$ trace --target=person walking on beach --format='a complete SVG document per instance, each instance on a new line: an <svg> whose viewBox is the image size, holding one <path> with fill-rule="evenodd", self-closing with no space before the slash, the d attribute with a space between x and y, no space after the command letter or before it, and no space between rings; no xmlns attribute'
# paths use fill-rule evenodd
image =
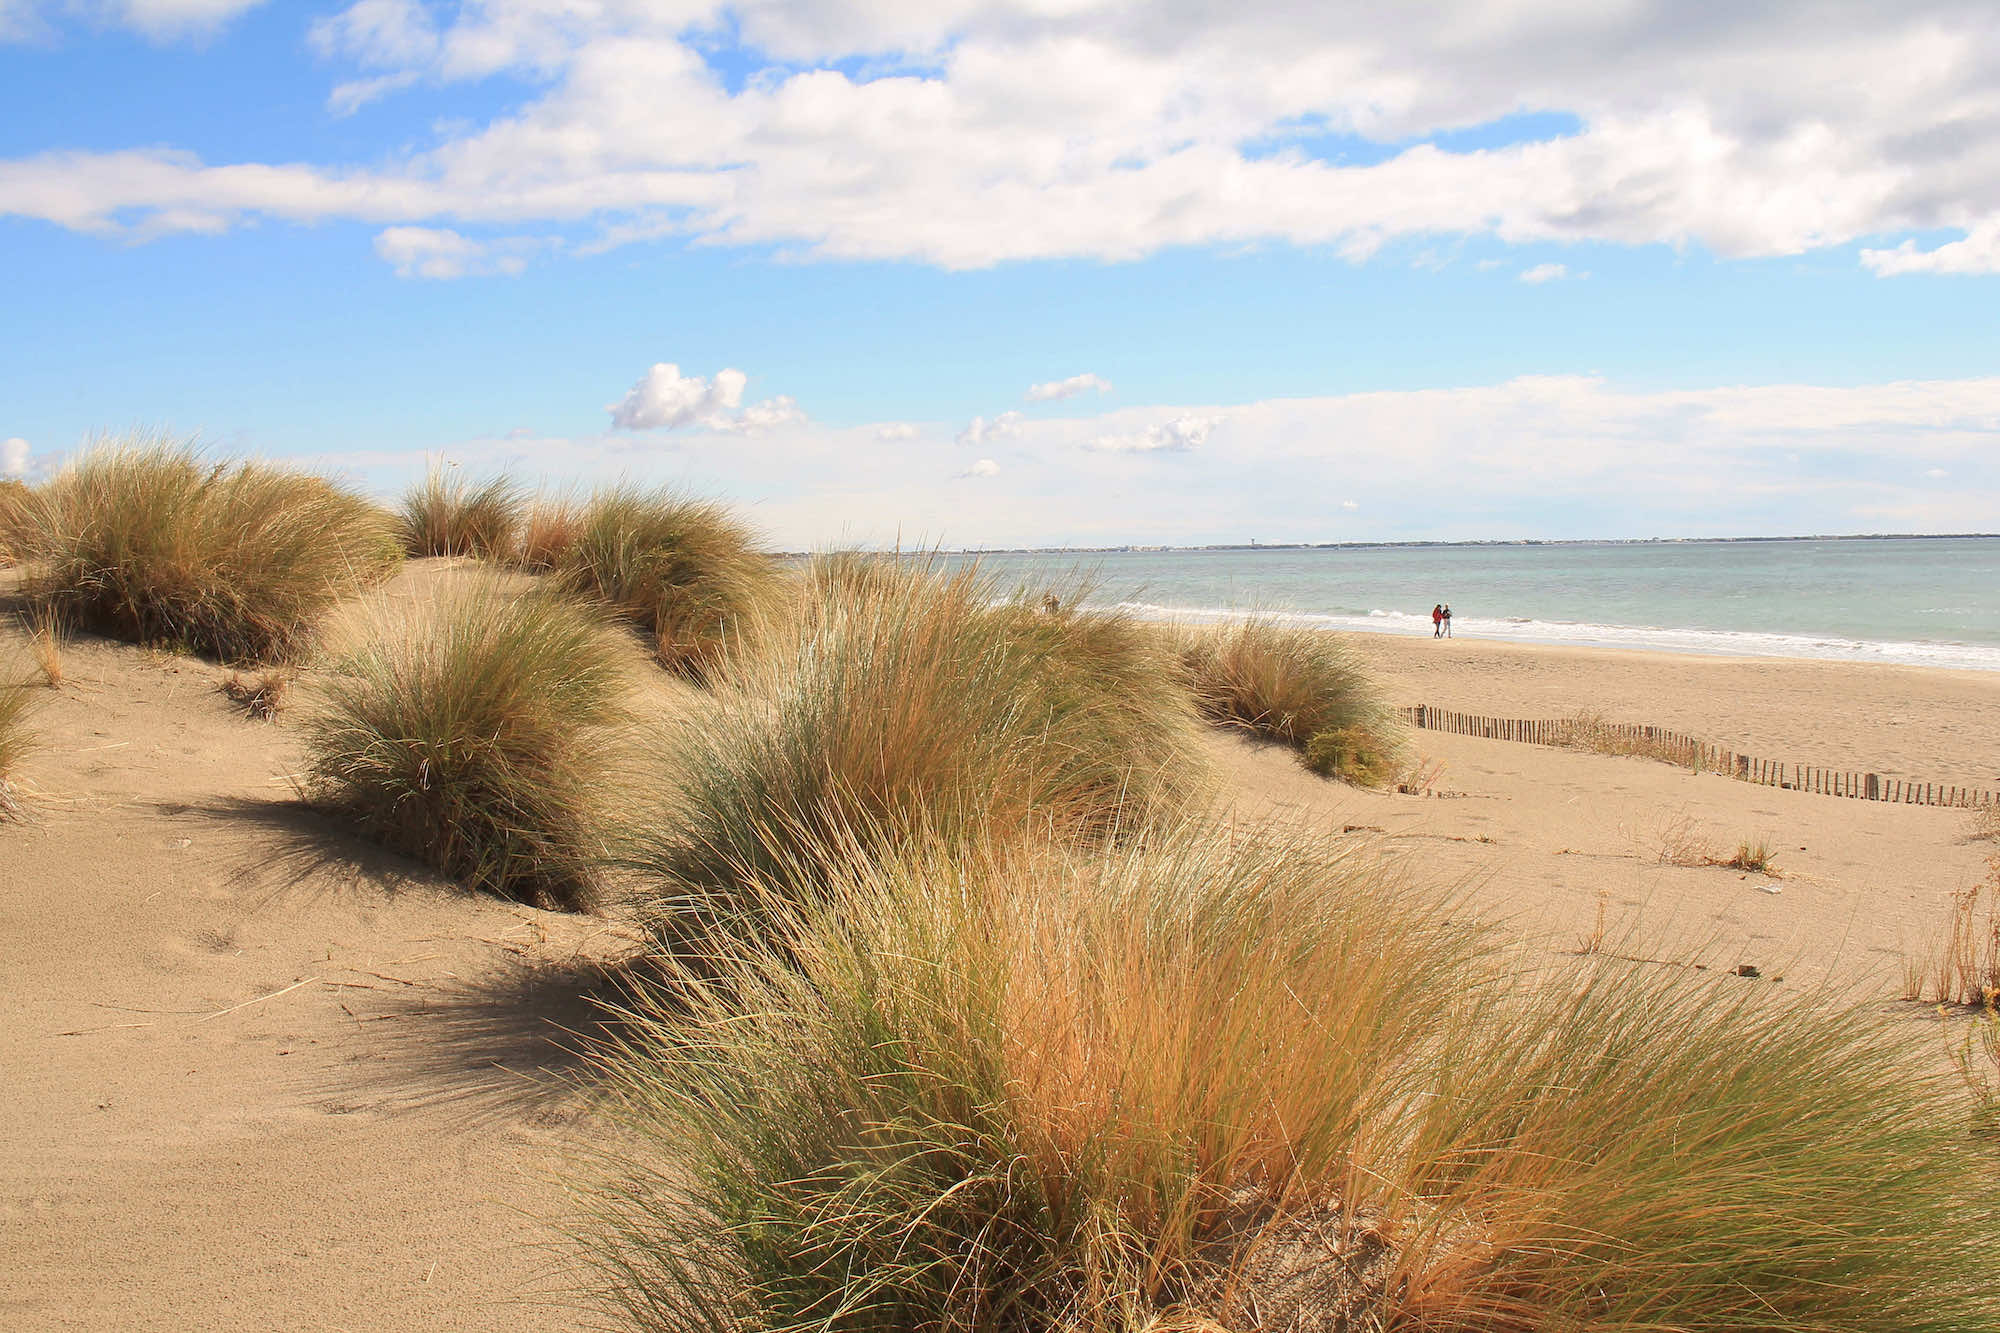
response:
<svg viewBox="0 0 2000 1333"><path fill-rule="evenodd" d="M1452 614L1449 604L1442 604L1441 615L1443 637L1452 638L1451 630Z"/></svg>
<svg viewBox="0 0 2000 1333"><path fill-rule="evenodd" d="M1443 620L1444 614L1442 604L1435 604L1432 614L1434 629L1434 638L1443 637Z"/></svg>

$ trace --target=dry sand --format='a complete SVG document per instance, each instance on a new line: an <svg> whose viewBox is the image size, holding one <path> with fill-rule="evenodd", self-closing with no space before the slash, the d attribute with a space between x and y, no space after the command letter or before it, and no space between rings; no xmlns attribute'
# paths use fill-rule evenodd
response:
<svg viewBox="0 0 2000 1333"><path fill-rule="evenodd" d="M630 948L630 934L607 920L561 916L459 894L296 806L287 776L299 760L288 722L250 722L218 693L216 667L85 640L68 648L66 689L50 692L35 724L47 748L28 762L33 819L0 829L0 1215L0 1327L11 1329L556 1329L583 1322L562 1297L563 1154L596 1130L586 1102L557 1079L568 1067L554 1025L587 1023L575 964ZM1965 814L1757 788L1648 762L1423 733L1417 746L1445 766L1432 798L1368 794L1311 778L1288 754L1222 734L1214 739L1241 819L1295 818L1370 844L1470 893L1481 914L1507 917L1547 948L1572 948L1605 909L1609 937L1639 951L1695 948L1714 965L1751 964L1789 988L1840 977L1894 996L1903 954L1953 891L1977 879L1994 844L1970 841ZM2000 676L1814 663L1761 662L1363 638L1395 701L1537 717L1593 708L1619 720L1662 723L1774 756L1994 786ZM1783 879L1659 863L1670 824L1725 851L1746 835L1771 839ZM20 640L0 630L0 663Z"/></svg>

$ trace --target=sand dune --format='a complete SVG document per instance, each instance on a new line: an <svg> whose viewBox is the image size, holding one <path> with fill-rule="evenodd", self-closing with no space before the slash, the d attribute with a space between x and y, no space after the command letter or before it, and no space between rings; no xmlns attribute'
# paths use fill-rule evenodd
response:
<svg viewBox="0 0 2000 1333"><path fill-rule="evenodd" d="M68 649L68 687L50 694L36 724L47 747L30 762L32 821L0 828L1 1111L11 1130L0 1142L0 1326L22 1329L528 1329L576 1327L559 1235L567 1154L594 1131L588 1101L560 1082L569 1065L555 1027L589 1021L578 978L634 943L616 919L565 916L461 894L297 807L288 779L298 752L288 724L249 721L217 691L220 668L87 639ZM1361 840L1468 894L1479 914L1511 920L1538 947L1571 948L1605 916L1608 938L1638 949L1691 950L1718 972L1748 962L1766 983L1801 988L1831 979L1894 995L1903 951L1954 891L1980 876L1993 844L1970 841L1962 812L1844 801L1688 774L1656 763L1425 733L1417 745L1445 766L1432 798L1368 794L1310 777L1286 753L1223 734L1212 740L1241 820L1294 819ZM1769 753L1950 781L2000 785L1990 748L2000 681L1962 673L1824 663L1744 662L1482 644L1363 640L1396 701L1553 717L1592 707L1614 718L1658 722ZM1660 863L1669 835L1731 848L1741 836L1771 840L1783 878Z"/></svg>

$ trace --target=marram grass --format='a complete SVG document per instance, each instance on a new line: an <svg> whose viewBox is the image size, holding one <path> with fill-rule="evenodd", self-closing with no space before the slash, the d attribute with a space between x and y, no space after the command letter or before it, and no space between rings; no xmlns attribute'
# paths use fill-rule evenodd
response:
<svg viewBox="0 0 2000 1333"><path fill-rule="evenodd" d="M192 446L164 436L142 435L100 441L36 491L21 523L18 544L30 596L55 605L69 622L133 641L164 643L228 660L294 660L308 648L320 620L335 603L379 578L400 557L382 514L366 498L326 479L257 462L209 463Z"/></svg>
<svg viewBox="0 0 2000 1333"><path fill-rule="evenodd" d="M873 848L925 831L940 837L1000 840L1046 826L1108 835L1181 815L1207 797L1208 775L1192 712L1155 637L1121 615L1043 611L999 596L992 579L975 568L842 555L822 558L809 569L793 624L735 670L729 685L660 736L657 761L673 790L671 816L643 845L639 860L669 912L709 918L738 913L737 891L757 875L774 880L818 865L812 851L855 838Z"/></svg>
<svg viewBox="0 0 2000 1333"><path fill-rule="evenodd" d="M766 624L783 590L776 563L760 549L756 535L722 505L663 491L622 486L598 493L584 508L553 562L571 589L603 601L650 635L663 666L699 680L710 678L730 649L756 638Z"/></svg>
<svg viewBox="0 0 2000 1333"><path fill-rule="evenodd" d="M606 1143L581 1240L626 1325L655 1330L1118 1330L1307 1328L1465 1333L1757 1330L1976 1330L2000 1327L1995 1169L1942 1104L1935 1068L1867 1009L1829 1007L1739 979L1589 960L1539 971L1379 866L1312 846L1188 832L1137 843L958 848L910 842L876 862L843 854L817 870L825 892L805 899L768 884L767 934L741 949L678 967L658 999L639 1003L621 1047L604 1055L625 1131Z"/></svg>
<svg viewBox="0 0 2000 1333"><path fill-rule="evenodd" d="M28 719L35 703L27 677L18 673L8 677L0 677L0 819L17 816L21 810L14 783L21 762L34 748L34 739L28 727Z"/></svg>
<svg viewBox="0 0 2000 1333"><path fill-rule="evenodd" d="M510 553L525 509L519 486L502 476L476 482L459 470L436 465L406 493L398 513L399 531L406 553L414 557L470 556L485 559L500 559Z"/></svg>
<svg viewBox="0 0 2000 1333"><path fill-rule="evenodd" d="M323 685L323 698L304 723L309 796L343 812L378 839L473 887L544 907L590 907L601 889L611 808L621 795L619 750L629 726L630 646L591 609L491 574L446 582L414 604L380 604L365 614Z"/></svg>
<svg viewBox="0 0 2000 1333"><path fill-rule="evenodd" d="M1260 615L1215 625L1182 627L1174 631L1184 675L1202 713L1213 721L1241 727L1290 745L1303 747L1316 735L1353 730L1376 737L1385 751L1395 749L1400 735L1361 661L1341 636L1327 631L1285 626Z"/></svg>

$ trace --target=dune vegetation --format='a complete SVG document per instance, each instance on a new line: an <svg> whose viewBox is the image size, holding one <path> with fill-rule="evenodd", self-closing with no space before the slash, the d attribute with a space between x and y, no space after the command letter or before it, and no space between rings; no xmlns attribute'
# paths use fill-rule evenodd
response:
<svg viewBox="0 0 2000 1333"><path fill-rule="evenodd" d="M740 664L728 686L661 735L658 762L672 787L671 814L643 844L638 860L671 913L723 918L751 908L747 888L818 870L829 848L853 846L864 853L922 833L952 844L972 837L1000 841L1044 826L1109 834L1182 814L1208 790L1196 719L1155 636L1122 615L1056 611L1002 598L994 581L975 567L841 555L821 558L807 571L795 617L760 653Z"/></svg>
<svg viewBox="0 0 2000 1333"><path fill-rule="evenodd" d="M38 489L24 509L18 544L29 598L48 603L70 624L137 642L160 643L226 660L294 660L308 648L320 619L338 600L358 592L392 567L399 554L381 511L361 495L325 479L257 462L207 462L191 443L144 433L101 440Z"/></svg>
<svg viewBox="0 0 2000 1333"><path fill-rule="evenodd" d="M542 906L580 909L594 902L602 882L609 814L618 795L616 750L628 725L631 647L592 609L493 573L445 583L414 604L379 604L359 617L302 726L309 757L305 787L311 798L346 815L372 836L474 888Z"/></svg>
<svg viewBox="0 0 2000 1333"><path fill-rule="evenodd" d="M516 564L530 572L543 573L561 568L575 548L580 535L583 511L572 496L564 494L542 494L530 501L520 522L513 555Z"/></svg>
<svg viewBox="0 0 2000 1333"><path fill-rule="evenodd" d="M1482 1333L1555 1329L1973 1329L1999 1319L1991 1164L1972 1159L1962 1124L1936 1114L1937 1077L1882 1020L1684 971L1593 960L1553 973L1528 971L1509 949L1382 865L1303 842L1221 837L1195 827L1136 843L905 844L874 857L795 866L767 886L765 930L728 953L679 966L602 1059L625 1126L586 1237L610 1302L643 1329L1416 1329ZM786 885L809 875L824 892L800 899Z"/></svg>
<svg viewBox="0 0 2000 1333"><path fill-rule="evenodd" d="M558 572L572 590L602 600L651 636L661 665L698 681L710 678L730 648L752 641L767 626L784 590L777 567L751 530L722 505L659 490L620 486L595 494L575 521L575 532L558 564Z"/></svg>
<svg viewBox="0 0 2000 1333"><path fill-rule="evenodd" d="M34 742L28 726L28 719L34 703L27 680L15 678L0 678L0 818L17 817L21 809L14 782L21 762L33 748Z"/></svg>
<svg viewBox="0 0 2000 1333"><path fill-rule="evenodd" d="M1330 737L1309 762L1316 772L1378 786L1392 778L1404 748L1401 726L1381 700L1360 661L1341 636L1308 628L1285 626L1261 615L1221 624L1179 627L1174 633L1184 679L1203 715L1219 724L1238 727L1304 752L1318 736Z"/></svg>
<svg viewBox="0 0 2000 1333"><path fill-rule="evenodd" d="M0 567L10 566L21 558L27 515L27 507L32 501L32 492L23 482L11 479L0 479Z"/></svg>
<svg viewBox="0 0 2000 1333"><path fill-rule="evenodd" d="M413 557L472 557L495 560L510 553L526 507L519 487L509 479L497 476L477 482L455 467L433 466L422 480L407 491L397 513L399 532L406 553Z"/></svg>

